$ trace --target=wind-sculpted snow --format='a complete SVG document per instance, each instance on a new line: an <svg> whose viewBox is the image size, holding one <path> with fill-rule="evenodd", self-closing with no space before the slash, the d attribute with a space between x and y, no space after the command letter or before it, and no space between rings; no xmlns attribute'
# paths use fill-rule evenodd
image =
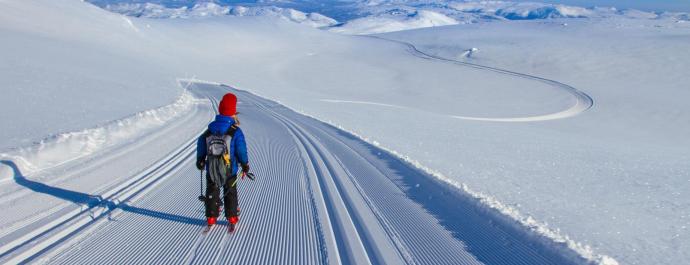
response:
<svg viewBox="0 0 690 265"><path fill-rule="evenodd" d="M163 169L145 173L140 185L131 185L122 192L90 199L88 195L27 180L17 170L15 180L19 185L34 189L37 194L76 204L91 200L94 219L87 222L69 222L53 227L53 233L25 239L25 243L0 254L0 262L35 262L53 264L110 264L114 263L181 264L575 264L584 262L568 249L525 230L467 196L386 152L334 127L296 113L278 104L242 91L231 90L239 96L238 108L243 130L247 137L252 168L257 177L255 181L241 180L239 184L241 215L237 230L231 234L225 232L226 221L222 221L207 234L202 233L204 225L202 204L196 199L199 191L199 172L193 168L193 142L185 141L178 150L158 163ZM191 88L197 95L209 97L216 105L218 98L229 90L226 86L198 84Z"/></svg>

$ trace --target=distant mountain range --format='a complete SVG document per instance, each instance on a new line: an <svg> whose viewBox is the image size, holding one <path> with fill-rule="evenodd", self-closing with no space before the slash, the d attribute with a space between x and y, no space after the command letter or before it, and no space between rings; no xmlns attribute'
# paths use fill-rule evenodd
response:
<svg viewBox="0 0 690 265"><path fill-rule="evenodd" d="M182 18L216 16L267 16L278 17L302 24L348 34L366 34L387 32L426 27L460 24L465 24L496 20L520 20L566 18L595 18L618 17L650 19L674 19L680 22L690 21L688 13L668 12L648 12L630 9L619 10L613 7L583 7L531 2L419 0L412 1L386 0L335 1L285 0L244 1L140 0L129 1L119 0L87 0L92 3L114 12L136 17L159 18Z"/></svg>

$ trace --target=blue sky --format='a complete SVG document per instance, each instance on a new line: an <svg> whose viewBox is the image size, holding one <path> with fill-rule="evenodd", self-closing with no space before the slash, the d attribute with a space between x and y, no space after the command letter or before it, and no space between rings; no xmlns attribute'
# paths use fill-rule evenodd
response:
<svg viewBox="0 0 690 265"><path fill-rule="evenodd" d="M538 2L557 3L587 7L596 6L613 6L619 8L619 9L630 8L649 11L681 11L690 12L690 0L518 0L516 1L531 2Z"/></svg>

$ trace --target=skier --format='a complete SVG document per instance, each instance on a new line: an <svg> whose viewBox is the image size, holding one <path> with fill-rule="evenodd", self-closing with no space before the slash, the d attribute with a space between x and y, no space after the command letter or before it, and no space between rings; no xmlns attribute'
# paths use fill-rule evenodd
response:
<svg viewBox="0 0 690 265"><path fill-rule="evenodd" d="M245 139L242 131L239 127L240 123L237 117L236 107L237 97L231 93L226 93L219 104L219 115L216 115L215 120L209 124L207 130L197 139L197 156L196 167L200 170L206 169L206 179L207 187L204 201L205 205L205 214L207 218L207 223L209 228L215 224L220 213L221 205L220 187L223 186L223 203L225 215L229 223L228 230L232 232L239 219L238 195L237 190L238 164L241 168L242 179L246 175L253 179L253 174L249 173L248 157Z"/></svg>

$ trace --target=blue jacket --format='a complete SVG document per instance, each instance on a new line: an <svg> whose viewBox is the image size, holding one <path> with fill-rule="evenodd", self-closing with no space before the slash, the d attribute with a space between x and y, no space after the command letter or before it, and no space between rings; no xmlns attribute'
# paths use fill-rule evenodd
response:
<svg viewBox="0 0 690 265"><path fill-rule="evenodd" d="M234 163L232 163L232 175L236 175L238 171L238 164L244 164L248 163L248 158L246 144L242 130L238 126L230 143L228 152L231 154L231 158ZM208 131L213 134L225 134L228 130L235 122L232 117L221 115L216 115L215 120L208 125ZM202 134L197 140L197 160L205 160L207 151L205 136Z"/></svg>

